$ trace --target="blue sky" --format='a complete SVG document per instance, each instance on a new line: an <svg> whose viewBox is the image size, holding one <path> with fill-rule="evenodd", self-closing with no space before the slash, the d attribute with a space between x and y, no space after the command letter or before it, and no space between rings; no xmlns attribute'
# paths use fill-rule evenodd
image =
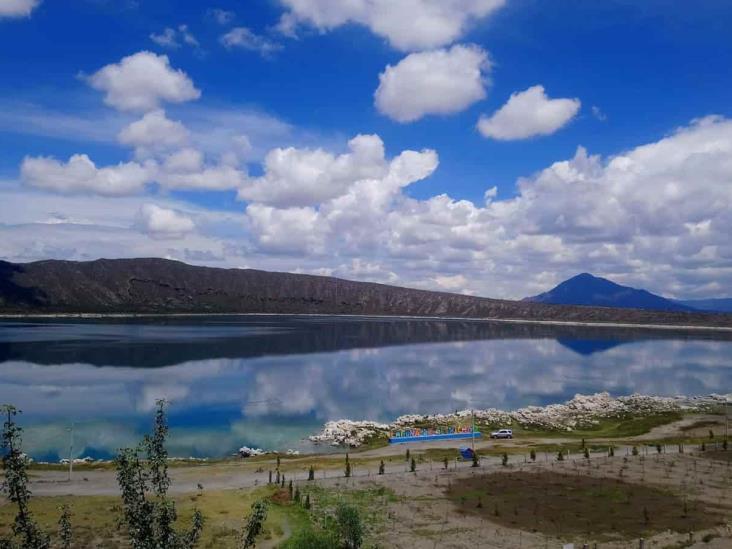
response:
<svg viewBox="0 0 732 549"><path fill-rule="evenodd" d="M732 6L727 2L624 1L416 0L397 5L381 0L358 0L351 8L329 0L256 0L245 2L198 2L110 0L0 0L0 143L1 257L10 260L156 255L198 263L309 272L502 297L522 297L580 271L588 271L678 297L732 295L732 253L723 235L730 229L732 42L728 37ZM184 150L185 168L170 169L171 159ZM366 136L356 154L347 143L356 135ZM121 137L130 125L143 118L147 123Z"/></svg>

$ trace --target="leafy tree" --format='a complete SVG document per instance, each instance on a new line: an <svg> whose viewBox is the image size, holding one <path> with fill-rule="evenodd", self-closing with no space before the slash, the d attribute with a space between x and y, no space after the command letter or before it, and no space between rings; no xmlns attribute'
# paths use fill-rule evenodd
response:
<svg viewBox="0 0 732 549"><path fill-rule="evenodd" d="M351 505L341 504L337 509L336 516L336 520L338 527L339 533L344 545L348 549L357 549L361 547L363 542L363 528L360 516L357 509Z"/></svg>
<svg viewBox="0 0 732 549"><path fill-rule="evenodd" d="M241 538L240 549L247 549L256 547L256 539L262 532L264 523L266 519L268 510L268 506L266 502L262 500L258 500L252 504L251 511L244 528Z"/></svg>
<svg viewBox="0 0 732 549"><path fill-rule="evenodd" d="M61 515L58 522L59 530L60 545L62 549L70 549L72 540L72 530L70 518L70 513L68 505L63 505L60 507Z"/></svg>
<svg viewBox="0 0 732 549"><path fill-rule="evenodd" d="M2 485L2 492L6 494L8 501L16 506L16 514L11 530L14 537L20 539L20 547L27 549L46 549L50 547L50 538L36 523L29 508L31 493L28 487L28 481L27 468L28 460L26 455L22 453L22 428L15 423L15 417L19 412L14 406L4 405L0 409L6 418L3 426L2 439L2 460L4 476L4 481ZM9 548L17 547L13 539L0 539L0 547Z"/></svg>
<svg viewBox="0 0 732 549"><path fill-rule="evenodd" d="M175 503L166 495L170 484L167 461L168 455L165 445L168 429L165 411L166 403L160 399L157 403L154 427L152 435L146 435L139 447L122 449L115 460L117 479L121 491L123 507L123 522L126 526L132 549L188 549L194 547L198 542L203 525L203 517L199 511L195 509L191 529L180 532L174 528L177 517Z"/></svg>

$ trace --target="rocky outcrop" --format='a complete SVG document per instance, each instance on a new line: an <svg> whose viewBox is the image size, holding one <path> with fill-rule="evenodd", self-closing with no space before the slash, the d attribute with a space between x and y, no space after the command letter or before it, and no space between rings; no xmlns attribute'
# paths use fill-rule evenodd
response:
<svg viewBox="0 0 732 549"><path fill-rule="evenodd" d="M508 427L517 424L523 427L560 431L571 431L575 429L591 427L606 418L641 417L669 412L702 410L725 401L723 397L712 395L704 397L663 397L636 394L614 398L606 392L590 395L577 395L571 400L561 404L554 404L542 407L531 406L512 411L492 409L463 410L452 414L406 415L400 417L390 424L383 424L370 421L341 420L328 422L321 433L310 437L310 441L338 446L360 447L368 439L387 436L389 432L425 424L450 426L470 418L473 413L480 423L497 427Z"/></svg>
<svg viewBox="0 0 732 549"><path fill-rule="evenodd" d="M705 313L667 312L559 305L494 299L405 288L319 276L261 271L250 269L224 269L193 266L176 261L152 259L103 259L86 262L60 261L52 260L21 264L0 262L0 314L85 314L251 313L424 316L601 323L658 324L682 326L711 326L732 328L732 315Z"/></svg>

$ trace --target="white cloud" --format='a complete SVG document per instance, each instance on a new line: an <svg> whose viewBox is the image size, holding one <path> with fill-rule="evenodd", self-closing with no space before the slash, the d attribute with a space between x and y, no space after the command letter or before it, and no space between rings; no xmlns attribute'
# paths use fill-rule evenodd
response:
<svg viewBox="0 0 732 549"><path fill-rule="evenodd" d="M374 135L360 135L349 141L350 152L337 156L321 149L310 150L291 147L284 149L275 149L268 154L264 161L265 175L253 180L238 192L241 199L269 204L281 207L314 205L343 194L357 181L367 179L381 179L389 168L384 157L384 145L380 138Z"/></svg>
<svg viewBox="0 0 732 549"><path fill-rule="evenodd" d="M235 16L234 12L219 8L213 8L209 9L207 13L209 17L213 18L218 24L222 25L226 25L230 23L234 20Z"/></svg>
<svg viewBox="0 0 732 549"><path fill-rule="evenodd" d="M36 187L64 193L88 192L105 195L122 195L141 191L147 183L151 180L148 168L135 162L123 163L113 166L98 168L86 154L75 154L65 163L60 162L53 158L47 157L26 157L23 161L21 167L21 178L26 184Z"/></svg>
<svg viewBox="0 0 732 549"><path fill-rule="evenodd" d="M451 48L410 54L394 66L389 65L379 77L380 83L375 93L375 105L380 112L399 122L411 122L430 114L446 115L456 113L485 98L488 81L487 74L490 69L490 63L488 53L476 46L455 45Z"/></svg>
<svg viewBox="0 0 732 549"><path fill-rule="evenodd" d="M142 152L149 150L164 150L185 145L189 139L190 135L188 131L181 122L168 119L164 110L160 109L147 113L140 119L123 128L118 136L119 142L136 148Z"/></svg>
<svg viewBox="0 0 732 549"><path fill-rule="evenodd" d="M12 18L29 17L34 9L40 5L40 0L0 0L0 18Z"/></svg>
<svg viewBox="0 0 732 549"><path fill-rule="evenodd" d="M182 71L171 68L167 55L159 55L145 50L124 58L119 63L107 65L86 79L94 89L105 92L105 104L124 111L148 111L157 108L162 101L177 103L198 99L200 94L189 77Z"/></svg>
<svg viewBox="0 0 732 549"><path fill-rule="evenodd" d="M568 123L575 117L581 106L580 100L576 98L549 99L542 85L535 85L524 91L513 93L505 105L504 105L490 117L482 116L478 123L478 129L483 136L500 140L508 140L523 139L540 135L548 135L557 131Z"/></svg>
<svg viewBox="0 0 732 549"><path fill-rule="evenodd" d="M323 32L351 23L364 25L377 35L386 38L393 47L403 51L430 49L447 45L457 40L464 35L472 23L491 14L504 5L506 0L404 0L397 2L390 0L281 0L290 9L282 17L279 27L285 34L293 34L298 23L311 25Z"/></svg>
<svg viewBox="0 0 732 549"><path fill-rule="evenodd" d="M138 212L137 221L137 226L144 232L155 238L179 238L184 235L193 231L195 227L193 220L189 217L175 210L161 207L150 203L143 204Z"/></svg>
<svg viewBox="0 0 732 549"><path fill-rule="evenodd" d="M181 46L180 39L185 44L199 49L200 45L199 42L190 31L187 25L182 24L176 29L167 26L161 33L152 33L149 35L151 40L161 47L171 49L176 49Z"/></svg>
<svg viewBox="0 0 732 549"><path fill-rule="evenodd" d="M282 45L263 36L256 34L246 27L236 27L220 37L220 41L227 49L238 48L257 52L264 57L268 57L282 49Z"/></svg>
<svg viewBox="0 0 732 549"><path fill-rule="evenodd" d="M360 136L352 140L349 151L339 154L307 147L293 148L266 169L261 177L271 182L272 189L256 188L242 213L205 212L158 196L153 202L159 207L181 213L195 222L195 230L180 238L149 238L133 228L142 205L152 201L149 196L115 198L55 195L26 188L11 195L0 188L0 256L16 261L58 257L85 259L101 255L129 257L154 255L231 266L247 264L271 270L312 272L498 297L522 297L540 292L564 278L588 269L627 284L678 297L710 297L732 286L732 134L732 119L706 116L658 140L604 159L580 148L572 159L556 162L531 177L519 179L513 198L500 199L492 188L478 204L443 194L424 199L413 198L404 189L436 171L439 159L434 151L404 151L391 159L381 152L383 145L377 136ZM188 148L161 158L155 176L180 177L167 185L186 184L214 188L222 178L212 172L231 170L220 187L255 188L241 171L224 164L207 165L202 151ZM101 170L82 157L76 161L88 173L79 177L66 165L44 158L42 188L69 191L98 191ZM294 192L298 186L311 186L318 200L308 200ZM31 164L22 170L27 183L35 184Z"/></svg>
<svg viewBox="0 0 732 549"><path fill-rule="evenodd" d="M162 47L174 49L181 47L177 40L177 33L175 29L167 27L160 33L150 33L150 39L157 44Z"/></svg>

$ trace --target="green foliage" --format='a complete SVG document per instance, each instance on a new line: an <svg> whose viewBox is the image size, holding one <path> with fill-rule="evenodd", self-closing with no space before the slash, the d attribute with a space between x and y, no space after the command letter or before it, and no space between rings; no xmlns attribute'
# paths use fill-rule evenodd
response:
<svg viewBox="0 0 732 549"><path fill-rule="evenodd" d="M240 549L247 549L256 547L256 539L261 533L267 516L268 508L267 503L263 500L259 500L252 504L251 512L247 520L242 533L240 545Z"/></svg>
<svg viewBox="0 0 732 549"><path fill-rule="evenodd" d="M503 453L502 458L502 464L503 466L507 466L508 464L508 455L507 453Z"/></svg>
<svg viewBox="0 0 732 549"><path fill-rule="evenodd" d="M307 510L311 509L311 507L310 494L308 493L305 498L304 507Z"/></svg>
<svg viewBox="0 0 732 549"><path fill-rule="evenodd" d="M478 467L480 463L479 462L479 458L477 453L475 452L473 453L472 462L472 467Z"/></svg>
<svg viewBox="0 0 732 549"><path fill-rule="evenodd" d="M296 533L283 545L283 549L331 549L339 547L339 543L338 536L333 532L325 530L318 530L306 529Z"/></svg>
<svg viewBox="0 0 732 549"><path fill-rule="evenodd" d="M62 505L60 508L61 514L58 522L60 545L61 549L70 549L72 540L72 530L70 518L70 513L68 505Z"/></svg>
<svg viewBox="0 0 732 549"><path fill-rule="evenodd" d="M177 519L177 514L174 502L166 496L170 484L167 461L168 457L165 442L168 432L165 410L165 401L157 401L154 427L152 435L146 435L141 444L136 448L121 449L115 461L117 479L121 492L123 508L123 523L126 525L130 543L133 549L188 549L194 547L199 539L203 524L203 517L199 511L195 510L191 528L183 532L176 531L174 527Z"/></svg>
<svg viewBox="0 0 732 549"><path fill-rule="evenodd" d="M6 419L3 426L2 441L2 458L4 477L2 489L10 503L14 504L17 508L16 516L12 528L13 536L21 540L20 547L31 549L45 549L50 547L50 538L36 523L29 509L29 504L31 493L28 487L27 458L22 452L22 429L14 422L18 411L14 406L4 405L1 410ZM0 539L0 546L8 548L16 547L13 540Z"/></svg>
<svg viewBox="0 0 732 549"><path fill-rule="evenodd" d="M363 542L363 528L360 515L356 507L346 504L342 504L338 506L336 513L336 520L339 533L344 545L348 549L357 549L361 547Z"/></svg>

